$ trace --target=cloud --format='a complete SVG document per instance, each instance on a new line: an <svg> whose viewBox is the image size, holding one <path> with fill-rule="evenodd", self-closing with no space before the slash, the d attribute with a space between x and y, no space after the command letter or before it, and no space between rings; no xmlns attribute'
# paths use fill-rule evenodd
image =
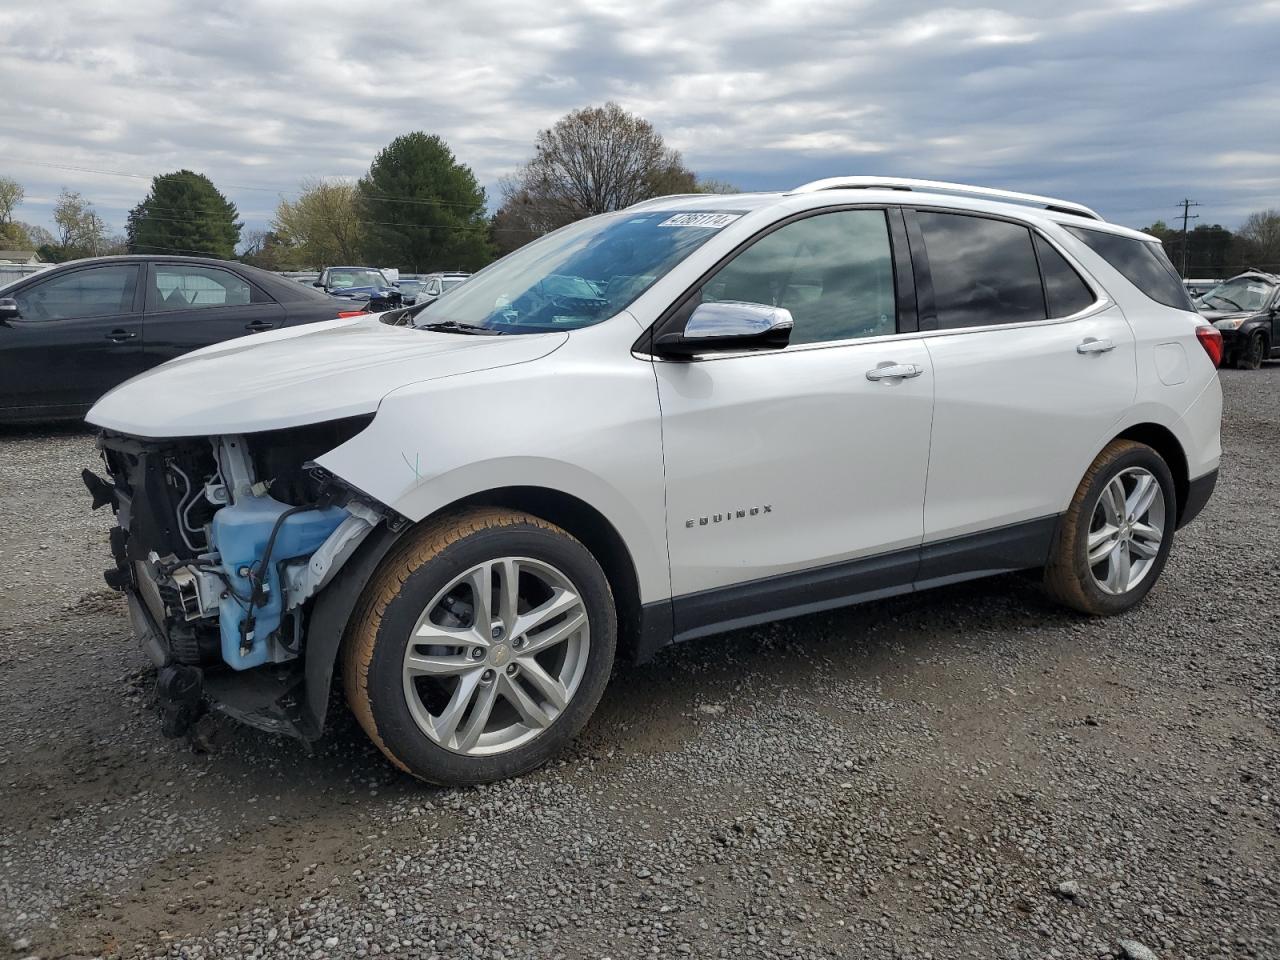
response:
<svg viewBox="0 0 1280 960"><path fill-rule="evenodd" d="M250 226L265 223L280 196L292 196L306 176L360 176L376 151L400 133L418 129L441 134L489 189L527 158L535 134L572 108L613 99L654 121L695 170L752 189L784 188L822 176L863 173L954 179L1059 195L1090 204L1117 221L1139 226L1169 215L1183 195L1201 200L1202 222L1237 223L1249 210L1280 205L1279 61L1274 55L1280 4L1224 0L1050 0L941 6L910 0L711 2L691 6L682 0L566 0L554 6L463 0L449 6L330 0L207 0L196 8L175 0L65 0L54 12L25 5L0 11L6 54L0 61L0 171L28 187L21 218L47 222L50 201L62 184L85 193L116 228L145 192L149 175L186 167L207 173L237 203Z"/></svg>

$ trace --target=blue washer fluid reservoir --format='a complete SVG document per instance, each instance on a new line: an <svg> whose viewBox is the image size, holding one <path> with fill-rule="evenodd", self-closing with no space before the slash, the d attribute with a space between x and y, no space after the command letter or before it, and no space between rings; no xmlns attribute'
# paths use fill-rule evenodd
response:
<svg viewBox="0 0 1280 960"><path fill-rule="evenodd" d="M279 570L282 561L309 557L350 514L340 506L298 512L285 518L276 537L265 579L269 587L264 605L256 608L252 639L247 651L242 654L240 627L248 613L247 604L230 595L221 599L219 605L221 649L223 658L233 669L244 670L264 664L269 660L268 637L280 627L284 599ZM244 498L215 512L212 519L212 545L221 555L221 567L241 598L249 597L252 590L250 579L240 572L246 568L257 571L276 520L292 507L269 496Z"/></svg>

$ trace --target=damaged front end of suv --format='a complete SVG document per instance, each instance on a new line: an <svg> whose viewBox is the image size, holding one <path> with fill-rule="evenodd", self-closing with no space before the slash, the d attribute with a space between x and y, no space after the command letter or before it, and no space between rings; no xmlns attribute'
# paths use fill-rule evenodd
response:
<svg viewBox="0 0 1280 960"><path fill-rule="evenodd" d="M109 586L126 594L133 631L158 668L157 693L167 735L184 735L208 706L262 730L313 740L322 732L334 657L361 585L405 520L320 467L313 461L357 434L374 419L370 414L266 432L199 437L152 439L101 430L99 445L109 480L86 470L83 476L97 508L109 504L118 518L110 540L116 566L105 573ZM340 575L356 568L345 587Z"/></svg>

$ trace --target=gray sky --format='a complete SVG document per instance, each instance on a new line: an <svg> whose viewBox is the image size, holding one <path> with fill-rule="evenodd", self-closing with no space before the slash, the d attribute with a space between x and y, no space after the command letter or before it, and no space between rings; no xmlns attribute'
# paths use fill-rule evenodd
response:
<svg viewBox="0 0 1280 960"><path fill-rule="evenodd" d="M909 0L706 2L635 0L558 0L554 5L485 0L422 4L371 0L52 0L8 0L0 10L0 172L24 183L28 198L17 218L49 226L52 199L62 185L86 194L117 232L153 175L185 167L206 173L238 206L249 228L264 226L280 196L294 197L303 177L361 175L376 151L401 132L440 133L494 196L497 179L527 159L535 133L571 109L612 99L652 120L695 171L753 189L785 188L822 176L869 173L957 180L1050 194L1087 203L1114 221L1136 226L1173 217L1184 195L1200 201L1201 222L1234 226L1252 210L1280 206L1280 0L1033 0L942 7Z"/></svg>

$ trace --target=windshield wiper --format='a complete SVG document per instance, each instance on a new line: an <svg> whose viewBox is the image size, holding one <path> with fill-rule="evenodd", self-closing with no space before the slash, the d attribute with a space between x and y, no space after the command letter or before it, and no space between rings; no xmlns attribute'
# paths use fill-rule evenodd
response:
<svg viewBox="0 0 1280 960"><path fill-rule="evenodd" d="M504 331L496 330L472 324L449 320L420 325L418 329L456 333L470 335L493 336L504 335Z"/></svg>
<svg viewBox="0 0 1280 960"><path fill-rule="evenodd" d="M1233 308L1238 311L1242 311L1245 309L1242 307L1233 300L1224 296L1217 294L1210 295L1212 299L1216 299L1228 303Z"/></svg>

